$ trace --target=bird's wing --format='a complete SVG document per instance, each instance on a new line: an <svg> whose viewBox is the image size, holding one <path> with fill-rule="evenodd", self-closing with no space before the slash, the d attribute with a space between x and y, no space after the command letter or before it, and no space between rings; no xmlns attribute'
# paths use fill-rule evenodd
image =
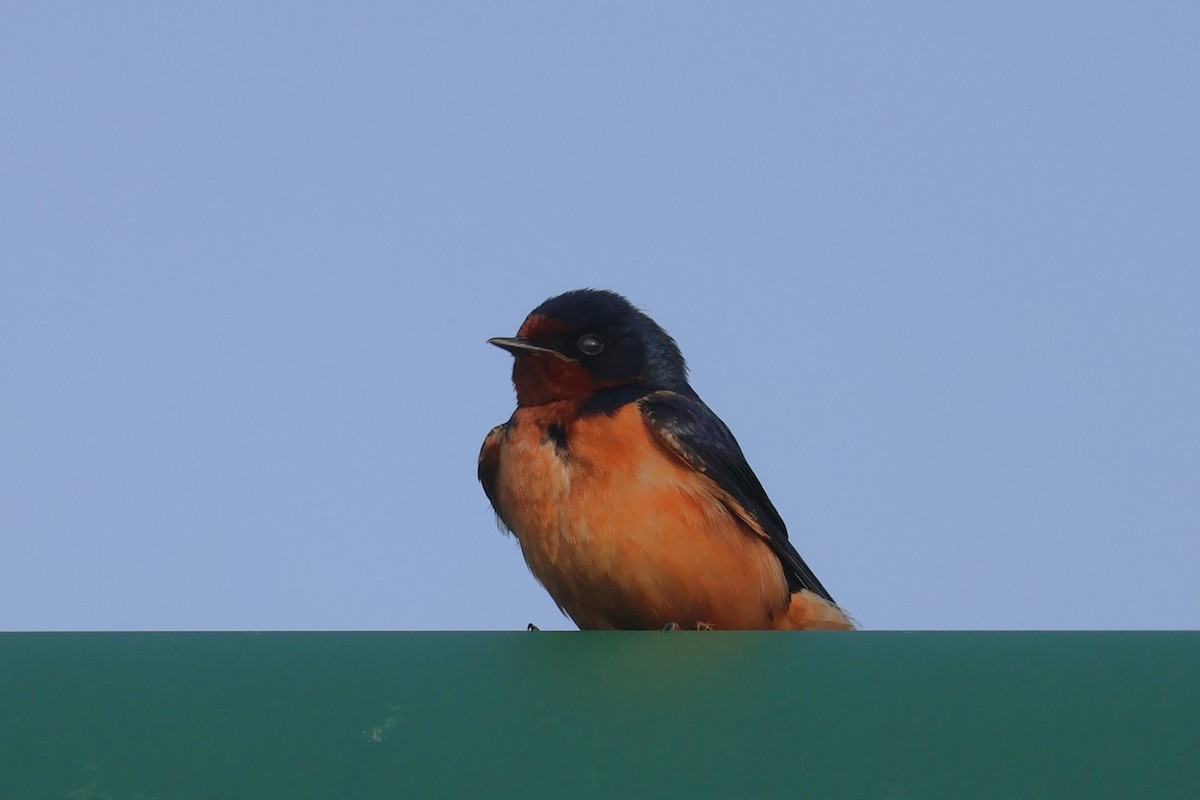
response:
<svg viewBox="0 0 1200 800"><path fill-rule="evenodd" d="M500 464L499 454L501 441L508 423L495 426L485 438L478 458L478 476L485 493L495 512L498 520L505 529L509 531L510 527L504 519L498 502L496 486Z"/></svg>
<svg viewBox="0 0 1200 800"><path fill-rule="evenodd" d="M669 391L656 391L639 400L644 419L655 436L665 447L712 481L720 498L730 511L766 541L782 563L791 593L806 588L832 603L831 597L789 541L785 525L745 458L732 432L699 398Z"/></svg>

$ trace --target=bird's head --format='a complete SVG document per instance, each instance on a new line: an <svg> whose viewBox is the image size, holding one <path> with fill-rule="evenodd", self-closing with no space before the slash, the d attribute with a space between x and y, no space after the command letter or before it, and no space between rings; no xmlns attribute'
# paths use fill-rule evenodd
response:
<svg viewBox="0 0 1200 800"><path fill-rule="evenodd" d="M532 406L558 401L584 399L602 390L622 386L642 386L649 390L686 388L686 364L674 340L655 322L620 295L604 290L581 289L551 297L531 312L514 338L492 338L489 342L515 355L513 378L519 406Z"/></svg>

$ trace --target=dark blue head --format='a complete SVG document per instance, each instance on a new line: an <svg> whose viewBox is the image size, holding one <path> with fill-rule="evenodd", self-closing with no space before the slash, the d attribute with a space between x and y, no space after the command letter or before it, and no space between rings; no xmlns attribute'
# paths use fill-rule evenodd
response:
<svg viewBox="0 0 1200 800"><path fill-rule="evenodd" d="M520 406L587 397L602 389L620 386L639 386L651 391L659 389L683 390L687 388L686 364L675 342L664 329L620 295L604 290L582 289L568 292L546 300L527 317L515 338L491 339L492 343L511 351L516 358L513 378Z"/></svg>

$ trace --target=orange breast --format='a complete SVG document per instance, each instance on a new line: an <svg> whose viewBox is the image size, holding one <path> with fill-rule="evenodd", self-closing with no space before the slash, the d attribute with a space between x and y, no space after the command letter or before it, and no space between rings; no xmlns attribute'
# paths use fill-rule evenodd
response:
<svg viewBox="0 0 1200 800"><path fill-rule="evenodd" d="M498 453L497 499L504 517L518 539L528 566L558 604L582 629L657 628L672 622L685 627L708 625L718 628L772 628L774 619L787 611L789 598L781 565L764 541L738 521L706 487L706 481L655 441L635 403L610 416L603 413L575 419L570 402L518 409Z"/></svg>

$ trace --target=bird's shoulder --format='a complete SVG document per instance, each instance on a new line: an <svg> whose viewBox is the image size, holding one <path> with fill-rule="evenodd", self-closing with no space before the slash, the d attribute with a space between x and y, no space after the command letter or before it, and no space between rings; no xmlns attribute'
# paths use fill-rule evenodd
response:
<svg viewBox="0 0 1200 800"><path fill-rule="evenodd" d="M833 600L790 542L785 523L754 472L730 429L693 391L659 391L648 394L637 401L646 424L660 443L708 479L727 508L749 528L764 539L781 561L790 590L808 589L828 600Z"/></svg>

